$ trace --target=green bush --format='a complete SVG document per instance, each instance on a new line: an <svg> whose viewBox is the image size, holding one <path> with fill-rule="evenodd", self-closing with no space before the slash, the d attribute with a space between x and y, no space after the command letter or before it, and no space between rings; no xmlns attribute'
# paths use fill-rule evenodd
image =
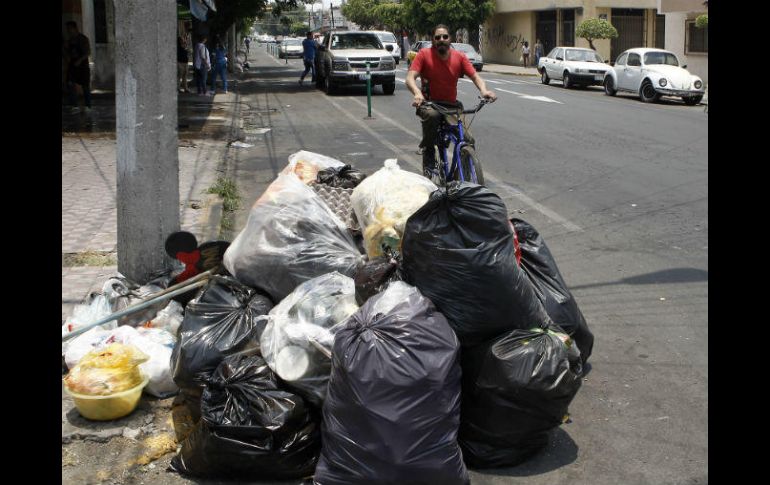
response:
<svg viewBox="0 0 770 485"><path fill-rule="evenodd" d="M616 38L618 35L616 28L607 20L595 18L588 18L579 24L575 34L577 37L586 39L589 43L590 48L596 50L592 42L594 40L601 39Z"/></svg>
<svg viewBox="0 0 770 485"><path fill-rule="evenodd" d="M706 28L708 25L708 14L704 14L697 17L696 20L695 24L697 28Z"/></svg>

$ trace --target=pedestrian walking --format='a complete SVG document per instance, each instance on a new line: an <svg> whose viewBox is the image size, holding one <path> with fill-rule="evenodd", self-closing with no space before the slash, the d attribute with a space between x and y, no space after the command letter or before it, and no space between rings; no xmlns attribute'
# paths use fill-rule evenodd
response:
<svg viewBox="0 0 770 485"><path fill-rule="evenodd" d="M69 90L69 99L72 112L89 112L91 108L90 75L89 58L91 52L89 39L83 34L79 32L76 21L67 21L66 26L69 38L67 48L69 61L67 71L67 83ZM79 97L82 93L84 104L84 108L79 108Z"/></svg>
<svg viewBox="0 0 770 485"><path fill-rule="evenodd" d="M524 67L528 67L530 52L529 43L526 41L523 42L522 51L522 55L523 65Z"/></svg>
<svg viewBox="0 0 770 485"><path fill-rule="evenodd" d="M189 55L186 43L180 34L177 38L177 64L178 86L178 90L181 92L189 93L188 78L188 71Z"/></svg>
<svg viewBox="0 0 770 485"><path fill-rule="evenodd" d="M248 56L250 48L250 44L251 40L248 36L244 39L244 43L246 48L246 60L248 60Z"/></svg>
<svg viewBox="0 0 770 485"><path fill-rule="evenodd" d="M200 37L199 42L196 44L194 54L194 64L197 92L198 95L202 96L206 94L206 86L207 74L211 67L209 52L205 44L207 38L205 35Z"/></svg>
<svg viewBox="0 0 770 485"><path fill-rule="evenodd" d="M306 39L304 39L302 43L303 49L303 60L305 69L300 77L299 81L300 87L309 71L311 73L311 80L315 82L316 74L314 64L315 55L317 44L313 37L313 33L309 30L306 34Z"/></svg>
<svg viewBox="0 0 770 485"><path fill-rule="evenodd" d="M544 48L540 40L538 38L534 47L534 63L535 67L539 66L539 61L542 56L543 58L544 52Z"/></svg>
<svg viewBox="0 0 770 485"><path fill-rule="evenodd" d="M216 92L216 80L218 75L222 80L224 93L227 94L228 90L228 86L226 74L228 60L226 56L226 50L220 41L217 41L213 56L214 57L212 78L211 85L212 94Z"/></svg>

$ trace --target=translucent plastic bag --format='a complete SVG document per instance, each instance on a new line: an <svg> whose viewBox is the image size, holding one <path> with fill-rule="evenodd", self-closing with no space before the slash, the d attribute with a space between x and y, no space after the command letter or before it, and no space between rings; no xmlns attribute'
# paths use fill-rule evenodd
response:
<svg viewBox="0 0 770 485"><path fill-rule="evenodd" d="M334 328L358 310L355 298L355 288L353 279L339 273L334 272L310 280L302 284L268 313L268 322L260 340L261 352L266 361L279 377L312 403L320 405L325 397L329 374L331 367L330 359Z"/></svg>
<svg viewBox="0 0 770 485"><path fill-rule="evenodd" d="M109 395L132 389L143 382L143 377L138 366L150 358L134 346L114 343L103 348L94 350L86 354L65 378L65 384L70 391L80 394L91 395Z"/></svg>
<svg viewBox="0 0 770 485"><path fill-rule="evenodd" d="M340 168L346 165L338 160L327 156L312 152L302 150L289 156L289 164L280 173L284 175L293 174L297 176L303 183L307 184L316 180L318 172L325 169L336 167Z"/></svg>
<svg viewBox="0 0 770 485"><path fill-rule="evenodd" d="M85 304L76 305L73 310L72 315L66 319L65 323L62 327L62 337L82 327L99 320L111 314L112 310L109 300L106 296L97 294L90 295ZM103 330L113 329L117 327L118 321L114 320L97 327ZM69 347L70 342L64 342L61 346L63 355Z"/></svg>
<svg viewBox="0 0 770 485"><path fill-rule="evenodd" d="M134 346L148 358L138 366L143 374L150 379L144 391L157 397L167 397L179 391L172 377L170 362L175 337L165 330L152 328L143 328L137 329L130 326L121 326L116 329L106 330L95 328L73 339L65 355L65 362L69 368L77 367L89 353L103 349L115 343Z"/></svg>
<svg viewBox="0 0 770 485"><path fill-rule="evenodd" d="M354 211L364 234L366 253L371 258L382 256L382 244L399 251L406 220L424 204L437 186L428 179L420 175L400 169L396 159L389 159L384 162L384 167L365 179L354 189L351 199Z"/></svg>
<svg viewBox="0 0 770 485"><path fill-rule="evenodd" d="M336 271L352 277L363 262L363 257L357 248L355 242L343 223L310 187L304 184L294 175L280 175L256 202L251 210L246 226L237 236L224 255L224 265L233 276L246 285L263 289L276 301L283 299L300 284L315 277Z"/></svg>

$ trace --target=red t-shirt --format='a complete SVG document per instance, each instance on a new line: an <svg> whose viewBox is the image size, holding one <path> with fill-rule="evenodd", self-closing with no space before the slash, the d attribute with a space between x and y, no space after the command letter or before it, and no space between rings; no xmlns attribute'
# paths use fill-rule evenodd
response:
<svg viewBox="0 0 770 485"><path fill-rule="evenodd" d="M423 79L428 81L429 99L435 101L441 101L456 102L457 96L457 81L464 74L470 78L474 76L476 72L465 54L454 49L449 50L449 58L445 60L441 59L436 48L430 47L421 49L412 62L409 70L414 71L421 75Z"/></svg>

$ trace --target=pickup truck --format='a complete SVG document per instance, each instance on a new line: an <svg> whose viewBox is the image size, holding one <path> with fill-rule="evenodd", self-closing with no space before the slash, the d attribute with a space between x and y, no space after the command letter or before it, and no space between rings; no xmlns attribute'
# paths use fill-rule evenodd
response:
<svg viewBox="0 0 770 485"><path fill-rule="evenodd" d="M316 86L325 90L327 94L331 94L341 85L366 84L366 64L368 61L372 86L381 85L384 93L391 96L395 90L395 61L392 55L392 46L384 47L376 33L356 31L332 31L327 34L317 50L315 59L316 79Z"/></svg>

